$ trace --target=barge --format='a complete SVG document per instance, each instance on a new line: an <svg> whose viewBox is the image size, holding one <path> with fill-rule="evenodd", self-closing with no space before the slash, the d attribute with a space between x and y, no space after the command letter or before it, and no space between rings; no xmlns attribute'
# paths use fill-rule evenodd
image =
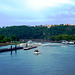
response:
<svg viewBox="0 0 75 75"><path fill-rule="evenodd" d="M22 49L27 50L32 49L37 47L35 46L33 47L25 47Z"/></svg>

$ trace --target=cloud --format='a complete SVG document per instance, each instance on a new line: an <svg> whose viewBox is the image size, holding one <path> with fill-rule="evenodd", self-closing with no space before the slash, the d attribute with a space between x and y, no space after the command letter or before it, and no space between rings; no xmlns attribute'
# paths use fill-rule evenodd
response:
<svg viewBox="0 0 75 75"><path fill-rule="evenodd" d="M75 3L75 2L68 0L29 0L27 1L27 5L28 5L30 9L36 10L40 10L44 9L48 7L58 7L63 5L61 4L69 4L74 5Z"/></svg>
<svg viewBox="0 0 75 75"><path fill-rule="evenodd" d="M0 23L1 25L5 25L20 24L28 24L32 25L35 24L50 24L59 23L57 24L61 23L65 23L70 22L70 23L73 22L74 24L75 14L75 1L73 0L0 0ZM66 20L67 19L69 20Z"/></svg>

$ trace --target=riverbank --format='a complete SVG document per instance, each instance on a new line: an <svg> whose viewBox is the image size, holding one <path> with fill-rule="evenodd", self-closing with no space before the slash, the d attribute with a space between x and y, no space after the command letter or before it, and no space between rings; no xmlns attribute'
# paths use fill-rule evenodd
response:
<svg viewBox="0 0 75 75"><path fill-rule="evenodd" d="M19 41L15 41L15 42L4 43L0 43L0 46L4 46L11 45L20 44L20 42Z"/></svg>
<svg viewBox="0 0 75 75"><path fill-rule="evenodd" d="M0 46L5 46L9 44L4 43L0 43Z"/></svg>
<svg viewBox="0 0 75 75"><path fill-rule="evenodd" d="M57 43L61 43L61 41L53 41L45 39L20 39L20 42L26 42L30 40L37 42L46 42Z"/></svg>
<svg viewBox="0 0 75 75"><path fill-rule="evenodd" d="M30 40L37 42L42 42L40 43L46 42L57 43L61 43L61 41L54 41L43 39L20 39L20 41L16 41L7 43L0 43L0 46L13 45L17 44L24 43ZM75 44L75 43L74 42L74 44Z"/></svg>

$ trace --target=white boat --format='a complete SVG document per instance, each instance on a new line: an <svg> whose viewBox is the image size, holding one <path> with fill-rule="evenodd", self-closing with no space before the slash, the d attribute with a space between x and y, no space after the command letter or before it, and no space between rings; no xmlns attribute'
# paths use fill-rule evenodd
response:
<svg viewBox="0 0 75 75"><path fill-rule="evenodd" d="M40 51L36 50L35 49L34 54L38 54L36 55L40 54Z"/></svg>
<svg viewBox="0 0 75 75"><path fill-rule="evenodd" d="M18 44L18 46L26 46L26 43L20 43L22 44Z"/></svg>
<svg viewBox="0 0 75 75"><path fill-rule="evenodd" d="M62 44L68 44L69 42L64 40L63 39Z"/></svg>
<svg viewBox="0 0 75 75"><path fill-rule="evenodd" d="M69 44L74 44L74 42L70 41Z"/></svg>
<svg viewBox="0 0 75 75"><path fill-rule="evenodd" d="M69 42L64 40L63 39L62 44L75 44L75 42L71 41L69 41Z"/></svg>

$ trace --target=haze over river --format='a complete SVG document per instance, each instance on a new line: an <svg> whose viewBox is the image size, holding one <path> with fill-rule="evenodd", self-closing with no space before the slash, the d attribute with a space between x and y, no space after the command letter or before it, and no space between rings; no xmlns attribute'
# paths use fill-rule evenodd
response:
<svg viewBox="0 0 75 75"><path fill-rule="evenodd" d="M75 45L66 45L64 46L60 43L50 43L52 45L48 45L49 43L44 43L45 45L40 46L36 48L28 50L24 50L22 49L15 52L14 50L11 55L11 52L7 52L0 53L0 75L75 75ZM38 50L42 53L38 55L36 55L34 54L34 50ZM0 48L4 48L5 46L4 47L0 47ZM7 46L7 47L11 47L9 46L11 45Z"/></svg>

